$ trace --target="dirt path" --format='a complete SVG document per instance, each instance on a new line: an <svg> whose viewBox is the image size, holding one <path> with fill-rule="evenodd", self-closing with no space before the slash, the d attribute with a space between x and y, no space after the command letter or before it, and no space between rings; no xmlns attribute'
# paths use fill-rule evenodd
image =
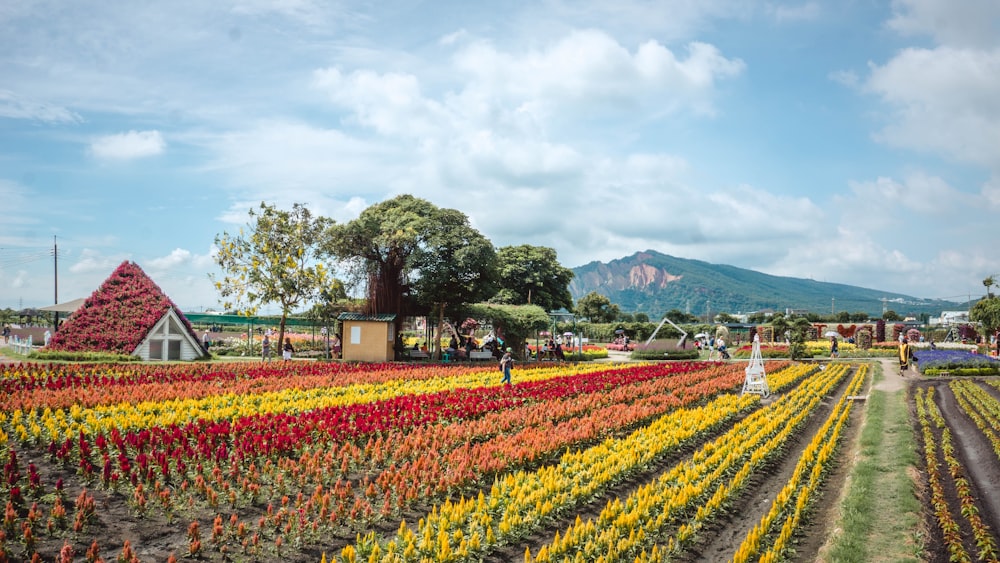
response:
<svg viewBox="0 0 1000 563"><path fill-rule="evenodd" d="M905 374L901 374L898 360L884 358L879 360L883 370L884 378L877 384L872 387L872 389L893 393L905 389L908 382L916 381L920 377L914 369L908 370Z"/></svg>

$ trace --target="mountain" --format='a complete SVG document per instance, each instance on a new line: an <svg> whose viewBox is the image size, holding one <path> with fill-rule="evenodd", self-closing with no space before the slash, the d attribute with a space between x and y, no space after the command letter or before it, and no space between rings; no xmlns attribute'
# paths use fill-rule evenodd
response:
<svg viewBox="0 0 1000 563"><path fill-rule="evenodd" d="M575 276L570 285L570 291L575 301L593 291L606 296L624 312L644 312L654 320L673 308L700 316L722 312L735 314L769 310L782 313L787 309L825 314L836 312L863 312L880 317L884 307L901 315L919 315L925 313L936 316L943 310L954 310L961 305L948 301L923 299L891 292L797 278L775 276L727 265L713 264L697 260L678 258L650 250L630 256L605 263L595 261L573 269Z"/></svg>

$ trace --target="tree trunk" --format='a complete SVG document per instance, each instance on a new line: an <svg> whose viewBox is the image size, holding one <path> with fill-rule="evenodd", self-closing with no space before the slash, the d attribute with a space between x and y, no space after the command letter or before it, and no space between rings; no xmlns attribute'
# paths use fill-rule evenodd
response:
<svg viewBox="0 0 1000 563"><path fill-rule="evenodd" d="M278 347L279 354L283 354L284 348L284 336L286 324L287 315L287 311L283 309L282 314L279 325L278 342L277 349Z"/></svg>
<svg viewBox="0 0 1000 563"><path fill-rule="evenodd" d="M434 360L441 360L441 336L443 331L444 321L444 313L446 305L444 302L439 304L439 313L436 333L436 337L434 339Z"/></svg>

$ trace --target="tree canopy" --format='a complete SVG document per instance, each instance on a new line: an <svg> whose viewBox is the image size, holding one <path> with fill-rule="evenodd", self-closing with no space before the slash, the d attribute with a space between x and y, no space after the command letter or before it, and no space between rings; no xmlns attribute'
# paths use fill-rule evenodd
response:
<svg viewBox="0 0 1000 563"><path fill-rule="evenodd" d="M469 225L467 216L456 210L439 208L425 200L406 194L365 208L358 218L343 225L334 225L328 230L323 249L324 254L343 261L349 268L354 281L366 284L366 314L395 313L400 317L437 311L440 321L447 308L459 308L462 304L485 300L496 292L496 252L490 241Z"/></svg>
<svg viewBox="0 0 1000 563"><path fill-rule="evenodd" d="M287 316L294 308L311 300L328 283L329 275L324 265L317 261L317 250L321 235L332 223L331 219L314 216L304 205L296 203L290 211L282 210L262 202L257 210L251 208L246 233L242 227L237 235L224 234L216 236L215 244L218 249L215 260L223 271L221 276L210 276L223 299L226 310L237 309L241 314L253 315L263 305L276 302L281 310L279 341L283 338Z"/></svg>
<svg viewBox="0 0 1000 563"><path fill-rule="evenodd" d="M552 248L526 245L501 247L497 252L499 283L500 289L490 302L507 304L532 304L537 305L548 311L564 308L568 310L572 309L573 301L568 287L574 276L572 270L564 267L558 262L556 251Z"/></svg>
<svg viewBox="0 0 1000 563"><path fill-rule="evenodd" d="M580 299L577 303L575 311L578 315L596 323L607 322L613 322L619 318L620 310L618 306L611 303L609 298L596 292L591 292Z"/></svg>
<svg viewBox="0 0 1000 563"><path fill-rule="evenodd" d="M422 229L426 224L432 205L424 200L404 194L368 207L355 219L345 224L332 225L327 231L322 247L322 254L338 259L347 266L353 282L365 284L367 299L364 312L370 314L393 312L402 315L413 313L408 282L411 265L409 260L421 241Z"/></svg>
<svg viewBox="0 0 1000 563"><path fill-rule="evenodd" d="M412 285L417 302L437 312L438 328L436 333L441 334L447 308L485 300L496 291L496 254L490 241L469 225L467 217L461 211L433 208L422 229L423 235L410 260Z"/></svg>
<svg viewBox="0 0 1000 563"><path fill-rule="evenodd" d="M519 356L524 348L524 344L529 336L547 328L552 321L544 309L536 305L510 305L477 303L469 305L468 309L470 316L483 320L492 325L494 331L504 339L506 347L511 347Z"/></svg>
<svg viewBox="0 0 1000 563"><path fill-rule="evenodd" d="M981 299L974 304L969 313L969 320L980 323L986 336L993 335L1000 327L1000 297L996 296L989 296Z"/></svg>

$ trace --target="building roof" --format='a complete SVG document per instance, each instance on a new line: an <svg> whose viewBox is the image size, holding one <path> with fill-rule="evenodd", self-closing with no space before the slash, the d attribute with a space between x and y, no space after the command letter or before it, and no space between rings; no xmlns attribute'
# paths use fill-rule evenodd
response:
<svg viewBox="0 0 1000 563"><path fill-rule="evenodd" d="M357 321L380 322L393 322L397 316L396 314L383 314L367 315L359 313L347 312L343 312L336 318L341 321Z"/></svg>

